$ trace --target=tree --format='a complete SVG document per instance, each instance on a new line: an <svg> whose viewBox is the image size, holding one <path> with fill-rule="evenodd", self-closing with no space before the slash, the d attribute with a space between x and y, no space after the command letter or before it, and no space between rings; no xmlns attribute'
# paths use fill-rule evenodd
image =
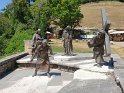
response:
<svg viewBox="0 0 124 93"><path fill-rule="evenodd" d="M59 0L59 2L57 3L55 7L53 7L53 12L54 10L53 17L56 19L54 20L57 24L58 25L62 28L64 28L68 26L71 26L73 28L78 25L81 18L83 18L83 15L80 13L79 0Z"/></svg>
<svg viewBox="0 0 124 93"><path fill-rule="evenodd" d="M6 47L7 43L7 42L12 36L12 32L11 27L12 29L11 23L9 19L5 17L4 16L1 12L0 14L0 56L4 54L4 51Z"/></svg>
<svg viewBox="0 0 124 93"><path fill-rule="evenodd" d="M70 26L73 28L78 25L81 18L83 18L83 16L80 12L80 7L79 7L80 5L79 0L37 0L33 5L31 8L32 12L33 17L34 15L35 24L36 24L35 28L41 28L45 30L45 27L47 27L47 23L48 24L52 21L54 21L55 24L60 26L60 27L64 29L65 27ZM44 26L44 27L40 27L43 26L43 25L40 24L44 24ZM44 22L42 21L45 20Z"/></svg>
<svg viewBox="0 0 124 93"><path fill-rule="evenodd" d="M13 3L13 11L12 9L13 13L13 18L17 20L22 23L28 23L26 22L30 19L31 15L29 10L29 6L28 5L27 0L13 0L12 5Z"/></svg>
<svg viewBox="0 0 124 93"><path fill-rule="evenodd" d="M42 35L44 35L51 22L57 23L56 24L56 25L64 29L65 27L69 25L70 26L73 28L78 25L78 24L80 20L83 16L80 12L79 4L78 0L12 0L12 3L7 6L4 10L4 11L0 17L0 44L3 44L1 45L0 46L1 51L0 49L1 54L4 54L19 50L19 48L22 50L23 50L23 42L24 38L23 36L24 34L25 38L29 35L31 36L28 38L31 38L33 29L35 30L39 28L42 30ZM17 48L16 46L19 46L20 44L20 47ZM31 5L31 2L35 2L33 3ZM3 45L7 47L5 47L1 46ZM21 42L19 41L20 39L21 41ZM5 52L7 53L4 53Z"/></svg>
<svg viewBox="0 0 124 93"><path fill-rule="evenodd" d="M36 0L36 2L32 5L30 9L31 9L31 11L33 18L33 26L36 31L39 27L42 31L43 32L41 32L43 36L44 36L49 23L50 23L51 19L52 11L50 6L48 6L48 2L45 0Z"/></svg>

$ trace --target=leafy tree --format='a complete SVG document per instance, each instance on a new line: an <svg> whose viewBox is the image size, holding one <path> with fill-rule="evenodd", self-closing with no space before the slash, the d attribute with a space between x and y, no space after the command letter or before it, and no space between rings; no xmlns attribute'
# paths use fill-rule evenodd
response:
<svg viewBox="0 0 124 93"><path fill-rule="evenodd" d="M47 29L49 22L50 24L52 12L50 5L49 7L47 2L46 1L46 0L38 0L31 6L30 10L31 8L32 17L33 15L33 26L34 30L37 30L39 28L43 31L41 32L44 37L46 30L46 27Z"/></svg>
<svg viewBox="0 0 124 93"><path fill-rule="evenodd" d="M48 24L52 21L54 21L55 24L61 26L59 27L64 28L68 26L68 25L72 27L73 28L78 25L81 18L83 18L83 16L80 12L79 4L79 0L37 0L33 5L31 8L32 12L33 17L34 15L34 20L36 21L34 21L36 25L35 28L42 28L42 31L44 27L44 31L46 26L47 28L47 24ZM42 25L44 22L44 26ZM44 20L46 21L43 21Z"/></svg>
<svg viewBox="0 0 124 93"><path fill-rule="evenodd" d="M9 19L5 17L4 16L1 12L0 17L0 56L4 54L4 51L6 47L7 42L12 36L11 23Z"/></svg>
<svg viewBox="0 0 124 93"><path fill-rule="evenodd" d="M12 0L12 3L7 6L4 10L4 11L0 16L1 17L0 22L0 44L3 44L1 45L0 46L1 51L0 49L1 54L11 53L19 51L23 51L24 44L23 41L25 39L29 39L32 37L32 33L33 29L35 30L39 28L42 30L42 35L44 35L46 31L46 30L49 26L50 23L53 22L57 25L64 29L65 27L69 25L70 26L73 28L79 24L80 19L84 16L80 13L79 2L78 0ZM31 2L34 2L32 5ZM5 47L1 46L4 45Z"/></svg>
<svg viewBox="0 0 124 93"><path fill-rule="evenodd" d="M56 19L54 21L62 28L64 28L68 26L68 25L72 27L73 28L78 25L81 18L83 18L83 16L80 12L79 4L79 0L60 0L58 4L57 3L55 8L52 9L54 10L53 17Z"/></svg>
<svg viewBox="0 0 124 93"><path fill-rule="evenodd" d="M5 51L7 41L5 37L4 36L0 36L0 56L4 55L4 49Z"/></svg>
<svg viewBox="0 0 124 93"><path fill-rule="evenodd" d="M13 13L13 18L17 20L22 23L28 23L26 22L30 19L31 15L30 13L28 4L26 0L13 0L13 4L12 2L13 6L13 11L12 9Z"/></svg>

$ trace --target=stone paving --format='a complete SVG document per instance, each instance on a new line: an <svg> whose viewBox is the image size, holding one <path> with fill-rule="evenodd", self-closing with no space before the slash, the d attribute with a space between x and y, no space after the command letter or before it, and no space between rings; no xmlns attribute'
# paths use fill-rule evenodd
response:
<svg viewBox="0 0 124 93"><path fill-rule="evenodd" d="M117 75L122 77L121 79L119 76L119 81L122 81L122 87L123 85L123 71L119 69L110 69L108 65L104 64L101 68L97 67L94 65L95 63L94 59L92 59L92 55L93 54L89 53L83 55L81 54L83 58L69 61L70 60L62 61L56 61L52 56L51 61L52 62L54 62L59 65L78 67L79 69L72 73L73 72L67 72L56 69L51 69L50 75L51 73L51 78L48 78L45 73L40 70L38 72L38 76L32 77L34 70L33 68L19 68L14 71L5 77L0 80L0 93L123 93L123 91L120 86L121 85L117 85L117 82L114 80L118 78L115 78L116 74ZM111 58L112 57L113 57L116 64L115 63L115 67L119 59L120 60L121 60L119 56L116 54L112 54ZM105 57L107 58L104 58L106 63L110 63L109 62L110 57ZM23 61L28 62L26 59L30 60L28 56L25 60L24 58ZM121 67L119 65L123 64L123 60L121 63L117 65L117 67Z"/></svg>
<svg viewBox="0 0 124 93"><path fill-rule="evenodd" d="M60 54L57 54L50 56L50 60L51 64L56 64L61 66L72 67L81 69L89 71L100 72L102 73L111 72L113 71L113 69L109 69L108 66L110 59L110 57L104 57L105 62L104 64L106 65L104 65L100 68L96 66L93 65L96 65L95 59L92 59L92 53L79 53L74 55L76 56L62 56L62 54L58 53ZM16 63L31 63L30 61L30 57L32 56L29 55L27 56L26 57L16 61L18 62ZM117 58L118 56L116 54L112 54L111 58L112 57L116 57ZM36 60L35 58L34 61L32 63L37 62L36 61Z"/></svg>
<svg viewBox="0 0 124 93"><path fill-rule="evenodd" d="M51 77L52 78L48 78L45 73L46 72L38 71L38 75L34 77L32 77L34 70L35 69L29 68L20 68L18 69L17 69L5 77L0 80L0 93L55 93L61 89L61 88L69 83L73 80L73 73L69 72L64 72L56 69L52 69L50 73Z"/></svg>

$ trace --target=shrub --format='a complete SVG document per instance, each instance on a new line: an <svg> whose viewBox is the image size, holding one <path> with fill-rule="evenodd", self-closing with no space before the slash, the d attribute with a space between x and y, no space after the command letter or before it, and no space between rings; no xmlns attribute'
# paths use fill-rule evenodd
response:
<svg viewBox="0 0 124 93"><path fill-rule="evenodd" d="M15 53L19 52L24 51L24 40L29 39L33 38L32 37L32 30L30 29L27 30L17 31L15 34L10 40L8 44L6 50L5 48L5 53L8 54Z"/></svg>
<svg viewBox="0 0 124 93"><path fill-rule="evenodd" d="M92 0L80 0L80 3L84 4L90 2Z"/></svg>

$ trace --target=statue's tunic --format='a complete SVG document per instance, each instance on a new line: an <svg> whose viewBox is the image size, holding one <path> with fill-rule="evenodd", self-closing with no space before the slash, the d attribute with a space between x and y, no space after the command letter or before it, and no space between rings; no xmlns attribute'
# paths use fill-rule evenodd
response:
<svg viewBox="0 0 124 93"><path fill-rule="evenodd" d="M37 41L42 39L40 35L37 33L36 32L33 36L32 41L32 56L33 56L35 51L37 47Z"/></svg>
<svg viewBox="0 0 124 93"><path fill-rule="evenodd" d="M91 47L95 47L93 48L94 54L94 58L95 56L96 63L101 63L103 61L104 49L105 35L104 33L100 32L99 33L97 36L93 37L91 41L87 43L89 44L88 45L91 49Z"/></svg>
<svg viewBox="0 0 124 93"><path fill-rule="evenodd" d="M47 63L47 73L49 73L50 69L50 64L49 60L48 51L50 47L51 46L49 46L45 43L43 43L43 42L39 40L38 42L37 40L37 45L36 43L37 47L35 51L35 54L33 56L31 60L31 62L36 55L37 59L36 67L35 71L35 75L37 75L38 66L39 64L37 63L41 63L41 65L46 65Z"/></svg>
<svg viewBox="0 0 124 93"><path fill-rule="evenodd" d="M72 40L72 35L70 34L68 33L70 32L64 31L62 36L63 42L64 51L66 55L70 55L73 49Z"/></svg>

